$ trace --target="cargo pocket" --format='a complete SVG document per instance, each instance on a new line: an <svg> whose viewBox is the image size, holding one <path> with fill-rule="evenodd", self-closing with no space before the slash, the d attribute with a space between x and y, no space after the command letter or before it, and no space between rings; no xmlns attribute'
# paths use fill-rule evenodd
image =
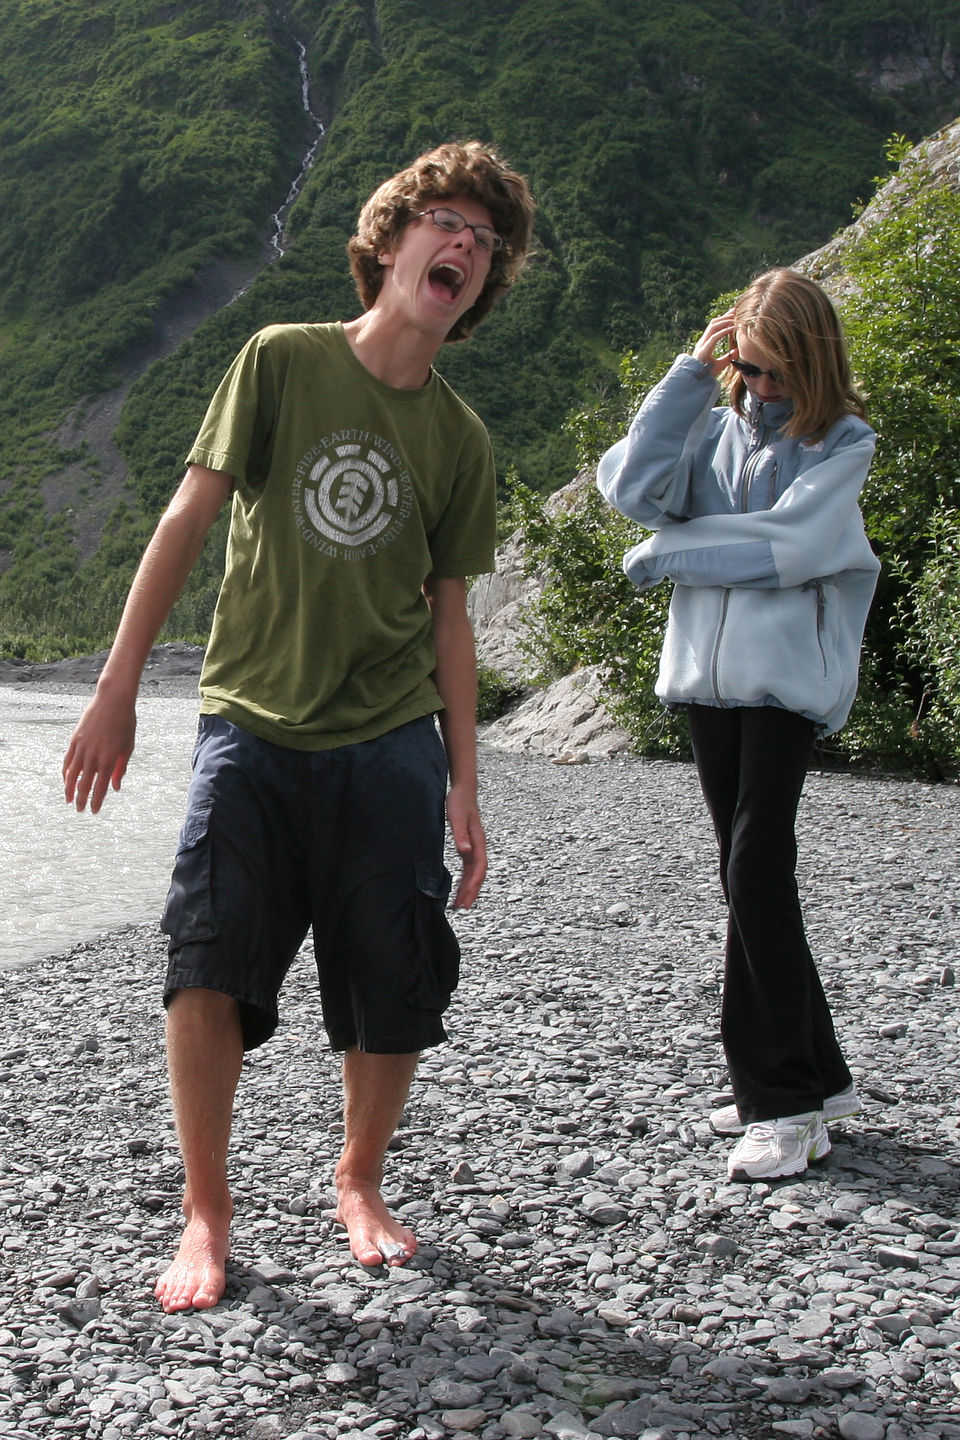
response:
<svg viewBox="0 0 960 1440"><path fill-rule="evenodd" d="M160 929L170 937L171 949L191 942L209 940L218 933L213 916L211 872L211 848L209 831L211 806L207 804L198 807L188 814L181 830L173 874L160 924Z"/></svg>
<svg viewBox="0 0 960 1440"><path fill-rule="evenodd" d="M446 1010L459 979L460 946L445 913L452 885L451 876L444 866L417 864L417 891L415 913L417 966L414 999L424 1009L439 1012Z"/></svg>

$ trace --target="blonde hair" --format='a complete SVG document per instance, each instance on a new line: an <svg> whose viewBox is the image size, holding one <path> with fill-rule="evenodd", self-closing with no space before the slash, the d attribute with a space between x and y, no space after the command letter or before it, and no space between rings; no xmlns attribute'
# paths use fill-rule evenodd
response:
<svg viewBox="0 0 960 1440"><path fill-rule="evenodd" d="M796 271L777 267L757 277L734 305L734 330L748 337L767 357L793 404L793 414L783 430L788 437L818 440L845 414L852 413L866 419L866 406L854 386L841 326L833 304L819 285ZM747 391L742 375L731 369L727 371L730 405L742 415Z"/></svg>
<svg viewBox="0 0 960 1440"><path fill-rule="evenodd" d="M446 337L446 342L467 338L524 269L532 235L534 205L527 180L507 165L494 149L477 141L447 143L421 155L412 164L383 183L363 206L347 250L359 297L365 309L373 307L383 283L383 269L378 257L393 245L401 231L429 202L468 196L486 207L493 226L506 244L492 254L489 275L475 304L461 316Z"/></svg>

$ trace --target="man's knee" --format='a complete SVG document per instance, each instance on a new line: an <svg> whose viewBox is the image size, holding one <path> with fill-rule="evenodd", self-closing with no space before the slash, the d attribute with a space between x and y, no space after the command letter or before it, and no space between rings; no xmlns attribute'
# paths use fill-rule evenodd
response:
<svg viewBox="0 0 960 1440"><path fill-rule="evenodd" d="M193 1023L212 1023L232 1026L240 1023L240 1003L235 997L220 991L198 986L188 986L174 990L166 999L168 1025L180 1026Z"/></svg>

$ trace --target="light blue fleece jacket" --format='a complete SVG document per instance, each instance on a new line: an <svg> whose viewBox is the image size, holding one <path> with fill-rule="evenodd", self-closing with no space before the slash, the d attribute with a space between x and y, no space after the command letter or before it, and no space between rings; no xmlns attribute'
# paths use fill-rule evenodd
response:
<svg viewBox="0 0 960 1440"><path fill-rule="evenodd" d="M656 692L666 704L777 705L812 719L825 734L842 727L855 697L864 627L880 567L866 537L858 500L875 448L875 433L858 416L845 415L815 444L784 437L781 429L791 414L790 401L762 404L749 397L750 410L743 418L728 406L714 406L720 390L707 365L681 354L662 381L647 395L625 438L605 453L598 468L598 488L614 507L656 533L625 554L624 570L641 589L669 578L674 585Z"/></svg>

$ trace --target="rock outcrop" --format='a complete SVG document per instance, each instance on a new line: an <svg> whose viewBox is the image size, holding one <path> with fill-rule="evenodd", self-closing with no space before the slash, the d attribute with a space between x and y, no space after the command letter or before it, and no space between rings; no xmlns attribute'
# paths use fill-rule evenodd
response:
<svg viewBox="0 0 960 1440"><path fill-rule="evenodd" d="M823 246L798 260L794 267L818 282L836 299L841 300L850 283L844 272L844 255L850 244L891 212L904 195L904 175L918 164L922 164L934 183L943 183L960 190L960 118L915 146L907 153L899 169L878 191L856 220Z"/></svg>
<svg viewBox="0 0 960 1440"><path fill-rule="evenodd" d="M598 667L586 667L549 685L537 684L536 663L526 643L529 632L526 613L538 595L541 583L527 569L522 538L517 531L498 549L496 573L479 578L469 592L468 606L476 637L479 662L524 685L526 693L515 709L482 729L482 742L509 751L548 754L560 763L576 763L622 753L630 748L630 738L605 707L603 677ZM594 470L586 470L547 499L546 506L553 513L573 507L583 490L594 484Z"/></svg>
<svg viewBox="0 0 960 1440"><path fill-rule="evenodd" d="M603 678L597 667L585 667L540 690L536 690L514 710L487 726L481 734L482 742L506 750L550 755L558 763L580 763L624 753L630 748L630 738L611 716L604 703Z"/></svg>

